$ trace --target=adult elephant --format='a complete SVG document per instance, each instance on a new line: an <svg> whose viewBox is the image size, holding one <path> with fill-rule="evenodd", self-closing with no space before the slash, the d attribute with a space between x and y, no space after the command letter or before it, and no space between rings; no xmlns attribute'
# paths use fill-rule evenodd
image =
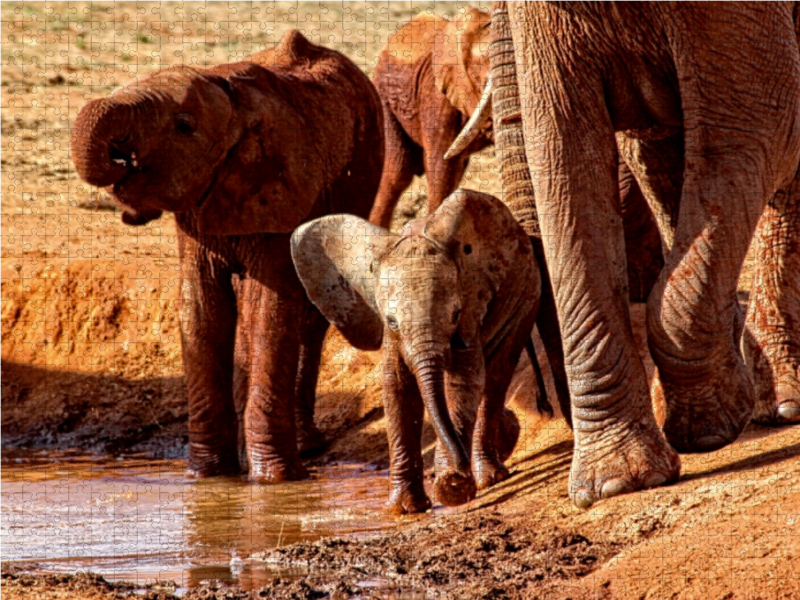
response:
<svg viewBox="0 0 800 600"><path fill-rule="evenodd" d="M301 427L313 403L322 343L328 325L308 300L292 264L289 235L300 223L331 213L347 212L367 217L380 181L384 144L382 111L379 98L369 79L344 55L311 43L293 30L273 49L256 55L249 61L201 69L184 66L168 68L127 84L108 98L92 101L79 112L70 142L78 174L90 184L106 187L123 209L123 223L141 226L168 211L175 213L181 265L182 345L189 400L189 469L200 477L239 471L236 405L243 407L243 426L251 477L270 483L307 476L298 454L295 417L297 403ZM234 376L234 352L238 323L240 343Z"/></svg>
<svg viewBox="0 0 800 600"><path fill-rule="evenodd" d="M491 52L495 122L501 109L517 123L515 135L497 143L502 162L523 166L538 188L515 196L512 210L524 223L527 211L539 209L547 263L556 298L576 431L570 490L573 501L584 508L599 498L666 483L679 475L679 460L672 447L684 452L709 451L733 442L752 415L767 424L800 420L800 288L799 284L800 196L800 53L798 49L798 10L794 4L690 3L494 3ZM667 405L663 439L652 416L644 368L634 346L624 288L624 250L617 181L617 150L624 156L658 218L667 257L663 273L647 302L648 340ZM735 293L739 276L753 234L757 235L757 266L747 323L745 353L753 368L757 394L736 342L742 325Z"/></svg>

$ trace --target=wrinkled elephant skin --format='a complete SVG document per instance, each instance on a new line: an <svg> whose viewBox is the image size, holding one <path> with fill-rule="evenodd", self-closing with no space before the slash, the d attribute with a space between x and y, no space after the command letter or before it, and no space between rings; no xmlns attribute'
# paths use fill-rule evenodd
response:
<svg viewBox="0 0 800 600"><path fill-rule="evenodd" d="M175 213L181 266L182 347L189 402L189 470L201 477L239 472L239 437L243 438L251 478L270 483L306 477L298 452L297 424L304 449L320 445L321 437L313 423L313 404L322 344L328 324L308 300L294 269L290 252L290 233L301 223L336 211L368 216L380 179L384 148L382 106L374 87L361 71L342 54L313 44L293 30L273 49L255 55L248 61L203 69L186 66L168 68L129 83L109 97L92 101L80 111L70 144L79 175L90 184L106 187L123 209L123 223L143 226L166 210Z"/></svg>
<svg viewBox="0 0 800 600"><path fill-rule="evenodd" d="M435 499L449 506L462 504L474 498L476 491L504 479L509 474L503 463L515 446L521 428L512 412L504 408L506 391L535 320L540 284L529 239L508 210L496 197L461 189L445 200L434 214L413 221L398 235L350 215L327 216L300 227L292 237L292 254L299 275L313 304L357 347L367 349L383 348L383 398L387 416L391 458L390 476L392 489L389 510L398 513L420 512L431 506L423 486L421 444L423 409L427 410L437 432ZM539 376L539 394L544 394L544 384Z"/></svg>
<svg viewBox="0 0 800 600"><path fill-rule="evenodd" d="M800 332L797 245L800 234L797 185L800 139L800 57L796 27L798 11L792 3L508 3L496 1L493 15L493 43L502 41L494 23L508 22L512 46L525 49L510 58L518 75L524 145L521 151L537 184L535 200L562 336L576 438L570 485L572 501L585 508L599 498L674 481L679 473L679 459L670 445L681 452L708 452L735 441L752 414L766 422L797 421ZM648 299L648 340L666 402L665 441L653 418L644 369L633 343L625 288L623 223L619 215L618 152L622 154L656 215L667 255L663 273ZM754 234L758 261L743 353L755 372L756 388L738 346L741 317L736 299L738 277Z"/></svg>

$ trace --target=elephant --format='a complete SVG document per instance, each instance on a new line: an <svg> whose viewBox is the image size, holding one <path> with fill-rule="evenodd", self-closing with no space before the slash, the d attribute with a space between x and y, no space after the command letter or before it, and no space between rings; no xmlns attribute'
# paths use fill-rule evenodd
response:
<svg viewBox="0 0 800 600"><path fill-rule="evenodd" d="M122 208L122 222L142 226L167 211L174 213L179 245L182 349L189 408L189 473L198 477L232 474L241 470L236 429L243 430L250 478L267 483L301 479L308 475L298 453L297 426L313 439L313 403L322 345L328 323L309 302L292 264L289 236L300 223L343 210L367 217L379 185L384 151L383 117L379 96L365 74L343 54L314 44L296 30L287 33L274 48L254 55L249 60L206 68L174 66L132 81L107 98L90 101L78 114L71 141L74 163L84 182L106 188Z"/></svg>
<svg viewBox="0 0 800 600"><path fill-rule="evenodd" d="M548 269L556 300L575 426L575 449L570 477L570 497L581 508L599 499L676 480L680 471L679 452L709 452L734 442L751 417L768 425L800 421L800 218L800 49L800 9L793 3L544 3L494 2L490 58L494 117L503 103L517 105L508 114L515 122L515 140L495 141L506 171L521 165L529 182L511 210L525 227L531 210L547 216L540 223ZM622 154L658 219L666 263L647 301L647 340L667 409L661 432L653 416L644 368L633 342L622 267L625 263L617 172L617 155ZM750 242L755 236L757 264L746 322L739 311L736 288ZM488 109L479 105L471 129L480 128ZM469 144L469 134L457 144Z"/></svg>
<svg viewBox="0 0 800 600"><path fill-rule="evenodd" d="M330 215L302 225L292 236L292 255L300 278L311 300L355 347L369 351L383 347L383 400L388 422L391 490L389 510L396 513L421 512L432 506L424 490L421 445L423 406L428 412L437 434L435 497L447 506L461 505L475 497L476 489L483 489L509 476L503 462L512 453L520 431L515 415L504 407L507 388L536 318L540 282L529 239L502 202L484 193L458 189L433 214L411 221L399 235L351 215ZM533 368L537 376L539 397L547 401L540 369L532 353Z"/></svg>
<svg viewBox="0 0 800 600"><path fill-rule="evenodd" d="M373 80L383 103L386 135L386 154L382 180L369 221L385 228L389 228L394 208L415 175L426 175L428 188L427 211L432 214L445 198L456 189L468 165L470 155L493 144L493 124L490 114L467 146L460 148L448 159L444 155L480 103L481 94L489 75L488 51L490 15L476 8L467 8L458 18L450 20L427 14L419 15L392 34L379 57ZM645 302L663 266L660 235L656 222L626 163L619 161L620 190L626 246L630 298L634 301Z"/></svg>
<svg viewBox="0 0 800 600"><path fill-rule="evenodd" d="M457 136L479 102L488 74L489 65L486 50L490 25L489 14L476 8L468 8L453 21L424 13L405 24L389 37L378 58L373 81L383 103L386 137L386 154L383 174L370 221L388 229L396 203L415 175L427 174L428 183L428 212L432 214L459 184L470 157L467 152L453 160L445 160L443 156ZM476 136L470 145L469 152L476 152L491 144L491 126L489 122Z"/></svg>

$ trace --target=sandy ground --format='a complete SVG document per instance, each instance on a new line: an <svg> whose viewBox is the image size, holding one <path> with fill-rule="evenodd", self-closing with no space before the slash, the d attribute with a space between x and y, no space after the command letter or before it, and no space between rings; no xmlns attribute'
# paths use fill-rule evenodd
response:
<svg viewBox="0 0 800 600"><path fill-rule="evenodd" d="M459 4L403 2L315 3L23 3L2 3L2 448L32 447L69 448L115 453L144 451L157 456L180 457L186 452L186 409L176 308L178 270L174 222L169 215L142 229L126 227L103 194L79 181L68 156L69 129L80 106L135 76L175 62L215 63L236 60L273 42L292 26L348 55L369 73L388 32L420 10L455 13ZM260 558L279 567L307 569L300 578L267 582L264 590L247 594L231 588L199 587L184 598L266 597L285 598L346 598L365 591L355 583L371 577L388 579L397 590L422 590L422 598L800 598L800 477L800 427L773 429L750 426L736 444L715 453L683 457L683 476L676 485L601 502L587 512L573 508L566 494L573 439L561 418L545 422L530 407L531 370L523 357L508 396L523 425L523 435L511 461L512 477L457 511L404 523L394 532L371 542L326 541L281 548ZM386 465L388 454L378 380L380 353L356 353L333 331L327 342L318 392L318 424L333 442L320 461L344 460ZM87 576L34 576L5 570L1 581L5 598L121 598L142 592ZM462 185L491 193L499 189L492 150L475 157ZM425 198L425 179L417 178L395 214L395 228L413 216ZM634 323L640 351L651 369L642 330L643 307L635 306ZM144 591L151 598L172 598L169 586ZM430 467L433 435L429 427L425 435L425 460Z"/></svg>

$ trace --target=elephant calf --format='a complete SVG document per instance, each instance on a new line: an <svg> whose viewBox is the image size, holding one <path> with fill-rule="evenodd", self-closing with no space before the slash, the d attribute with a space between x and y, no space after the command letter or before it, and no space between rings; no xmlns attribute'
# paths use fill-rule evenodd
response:
<svg viewBox="0 0 800 600"><path fill-rule="evenodd" d="M292 257L310 299L353 345L361 349L383 348L383 394L389 433L392 492L388 509L400 513L424 511L431 505L424 490L421 450L423 407L427 409L438 435L435 490L436 498L446 505L459 505L472 499L477 491L508 476L503 463L515 446L520 429L512 412L504 408L505 394L537 316L540 281L529 239L502 202L486 194L461 189L446 199L435 213L409 223L399 236L351 215L330 215L303 225L292 235ZM545 391L536 363L540 396Z"/></svg>
<svg viewBox="0 0 800 600"><path fill-rule="evenodd" d="M255 55L250 60L203 69L179 65L147 75L120 88L111 97L94 100L81 110L74 127L71 147L78 174L90 184L106 187L123 209L122 222L141 226L170 210L175 214L181 266L182 347L189 402L189 470L200 477L239 472L237 430L243 428L251 477L268 483L302 478L307 474L298 456L295 409L306 441L316 433L310 418L323 340L328 324L310 304L295 273L290 254L290 233L301 223L326 214L348 212L368 216L380 181L384 143L382 110L377 92L362 71L342 54L313 44L295 30L288 33L275 48Z"/></svg>

